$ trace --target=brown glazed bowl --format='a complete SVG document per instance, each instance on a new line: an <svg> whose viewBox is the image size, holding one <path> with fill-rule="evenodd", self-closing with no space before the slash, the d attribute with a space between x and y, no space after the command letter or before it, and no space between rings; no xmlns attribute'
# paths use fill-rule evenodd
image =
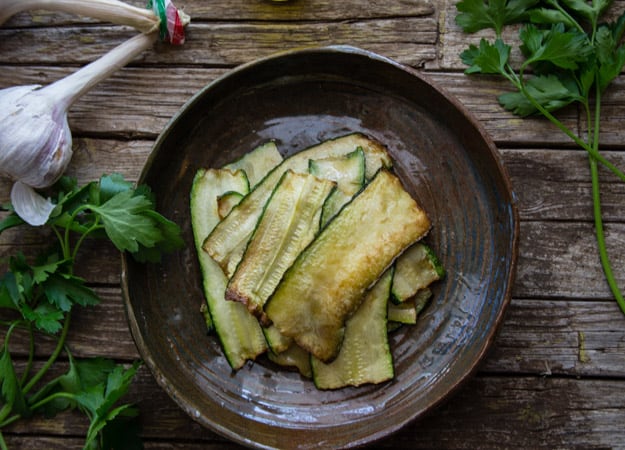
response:
<svg viewBox="0 0 625 450"><path fill-rule="evenodd" d="M472 375L493 339L509 302L517 252L518 218L510 183L494 144L462 105L414 71L378 55L352 47L340 46L289 51L241 66L202 89L175 116L158 139L140 180L155 191L159 211L182 226L187 247L166 257L161 264L138 264L129 257L124 259L122 279L129 325L141 355L163 389L197 422L241 445L262 448L335 448L361 446L381 438L428 413ZM448 271L445 279L434 286L434 298L416 325L392 333L391 344L397 376L390 383L322 392L296 373L277 368L264 357L233 374L215 336L208 335L200 309L203 299L200 275L190 227L189 193L193 176L200 167L220 167L271 138L286 156L320 141L356 131L366 134L386 144L395 162L394 170L428 213L434 226L427 238Z"/></svg>

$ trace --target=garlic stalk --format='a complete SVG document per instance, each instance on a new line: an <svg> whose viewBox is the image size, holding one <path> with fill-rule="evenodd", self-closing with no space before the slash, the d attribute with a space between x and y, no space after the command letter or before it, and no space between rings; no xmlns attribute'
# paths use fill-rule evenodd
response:
<svg viewBox="0 0 625 450"><path fill-rule="evenodd" d="M159 18L150 10L136 7L117 0L1 0L0 5L0 26L15 14L28 10L38 9L71 13L117 24L131 26L142 32L150 32L156 30L159 25Z"/></svg>
<svg viewBox="0 0 625 450"><path fill-rule="evenodd" d="M67 119L67 112L73 103L96 84L124 66L142 52L152 46L158 36L156 32L139 34L118 46L105 55L74 73L45 87L37 85L19 86L0 90L0 171L17 181L11 192L11 200L16 213L30 225L42 225L47 221L53 207L50 201L43 199L33 188L46 188L60 178L72 157L72 138Z"/></svg>
<svg viewBox="0 0 625 450"><path fill-rule="evenodd" d="M59 11L89 17L114 24L130 26L144 33L149 33L161 28L161 38L173 44L182 44L184 40L184 32L181 38L173 32L172 24L178 24L177 33L181 31L190 21L190 17L176 8L170 0L162 0L150 2L149 9L141 8L127 4L119 0L0 0L0 26L15 14L28 10L37 9L52 11Z"/></svg>

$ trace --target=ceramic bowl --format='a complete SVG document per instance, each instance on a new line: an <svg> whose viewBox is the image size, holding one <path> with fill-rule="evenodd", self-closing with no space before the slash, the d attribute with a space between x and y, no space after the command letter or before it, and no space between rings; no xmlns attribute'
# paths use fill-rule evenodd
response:
<svg viewBox="0 0 625 450"><path fill-rule="evenodd" d="M140 179L155 191L159 211L181 225L188 246L156 264L139 264L125 257L122 278L129 325L141 355L163 389L197 422L238 443L257 448L334 448L360 446L380 439L429 413L473 374L492 341L509 302L517 252L518 220L513 194L497 149L478 123L460 103L417 72L378 55L353 47L325 47L286 52L241 66L205 87L188 101L160 135ZM427 238L448 271L445 279L434 286L434 299L415 325L392 333L391 344L397 376L389 383L321 392L299 374L278 368L262 357L234 373L225 360L216 337L208 334L199 308L203 301L200 275L190 227L189 192L194 174L201 167L221 167L270 138L286 156L320 141L356 131L364 133L386 144L395 162L394 170L428 213L434 225Z"/></svg>

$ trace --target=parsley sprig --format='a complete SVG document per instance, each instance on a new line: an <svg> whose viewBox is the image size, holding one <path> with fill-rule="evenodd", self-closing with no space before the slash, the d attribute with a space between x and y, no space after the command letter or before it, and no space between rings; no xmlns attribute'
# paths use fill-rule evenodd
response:
<svg viewBox="0 0 625 450"><path fill-rule="evenodd" d="M602 164L620 180L625 182L625 174L600 153L599 144L601 117L601 98L612 81L618 76L625 65L625 48L621 41L625 32L625 12L613 22L601 22L604 15L613 2L609 0L544 0L462 0L457 5L456 23L468 34L485 29L495 30L495 39L482 38L478 46L472 44L461 55L461 59L468 67L466 74L491 74L503 76L516 90L502 94L497 98L504 108L519 116L542 115L588 153L592 185L593 210L596 236L600 259L607 282L621 310L625 313L625 301L615 278L607 252L601 209L598 165ZM553 113L559 109L577 102L583 109L588 131L585 139L562 123ZM503 34L505 26L520 23L519 37L522 60L516 68L511 63L512 46L504 41Z"/></svg>
<svg viewBox="0 0 625 450"><path fill-rule="evenodd" d="M163 252L170 252L183 245L179 227L156 211L153 195L147 186L134 187L119 174L102 176L98 181L78 187L76 180L64 176L49 193L56 199L56 207L46 225L58 239L56 245L38 255L31 264L22 253L9 257L8 270L0 280L0 307L3 311L0 325L5 331L0 350L0 449L8 449L1 431L10 424L37 414L52 416L61 411L77 408L87 416L90 422L85 441L84 449L121 448L142 448L135 419L138 413L134 406L117 402L127 391L139 366L138 361L128 367L103 358L75 359L66 344L73 308L99 304L99 298L83 279L74 274L74 266L79 250L87 237L107 238L121 251L127 251L139 262L157 262ZM56 340L55 349L39 369L35 370L35 346L38 335L45 335ZM29 343L29 353L25 364L16 364L10 348L13 335L18 332L27 334ZM64 350L67 355L70 369L64 374L44 383L44 378ZM25 223L14 213L9 213L0 223L0 232ZM11 212L11 204L3 207Z"/></svg>

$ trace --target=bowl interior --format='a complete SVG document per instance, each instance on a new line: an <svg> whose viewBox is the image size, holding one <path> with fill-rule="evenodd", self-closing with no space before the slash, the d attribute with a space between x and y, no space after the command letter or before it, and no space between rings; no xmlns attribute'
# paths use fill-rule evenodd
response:
<svg viewBox="0 0 625 450"><path fill-rule="evenodd" d="M130 327L140 352L160 384L188 414L202 424L239 443L260 447L339 447L361 445L385 436L427 412L458 387L474 370L492 340L509 299L517 249L518 222L509 182L495 148L474 119L454 100L413 71L371 53L352 48L336 47L289 52L245 65L206 87L189 101L161 135L141 178L155 191L159 211L181 225L188 246L164 259L160 265L141 265L125 257L123 282ZM201 167L220 167L270 138L286 156L318 142L355 131L362 132L386 144L395 162L394 170L430 216L434 226L426 240L435 250L447 270L447 277L434 287L434 299L416 325L393 332L391 343L396 371L395 380L380 385L323 392L295 373L277 368L263 357L234 374L223 356L215 336L208 336L199 307L204 301L190 226L189 193L194 173Z"/></svg>

